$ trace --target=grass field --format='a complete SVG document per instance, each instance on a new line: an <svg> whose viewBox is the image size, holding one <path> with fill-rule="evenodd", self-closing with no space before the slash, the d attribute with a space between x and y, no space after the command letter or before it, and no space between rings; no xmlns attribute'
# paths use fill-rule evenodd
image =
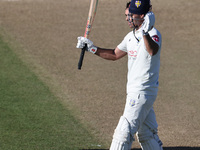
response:
<svg viewBox="0 0 200 150"><path fill-rule="evenodd" d="M50 91L48 87L41 81L38 78L32 71L28 69L26 65L17 57L12 49L0 38L0 82L0 149L3 150L50 150L74 149L95 148L99 148L98 145L100 145L95 139L84 126L74 118L70 113Z"/></svg>

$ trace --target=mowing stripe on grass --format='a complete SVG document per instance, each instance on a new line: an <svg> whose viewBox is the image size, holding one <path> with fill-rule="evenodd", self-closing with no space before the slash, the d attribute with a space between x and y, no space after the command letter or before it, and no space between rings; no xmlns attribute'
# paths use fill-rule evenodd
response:
<svg viewBox="0 0 200 150"><path fill-rule="evenodd" d="M59 101L50 91L46 85L38 79L36 75L32 72L29 69L15 54L12 50L7 43L3 42L0 36L0 149L5 150L51 150L87 149L90 148L94 149L99 147L93 145L98 145L98 144L87 130L82 127L80 123L71 116L70 113Z"/></svg>

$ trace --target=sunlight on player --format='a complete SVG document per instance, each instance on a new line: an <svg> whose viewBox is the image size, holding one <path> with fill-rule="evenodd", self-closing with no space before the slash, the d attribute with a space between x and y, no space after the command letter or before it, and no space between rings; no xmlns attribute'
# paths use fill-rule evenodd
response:
<svg viewBox="0 0 200 150"><path fill-rule="evenodd" d="M160 61L160 54L161 50L162 38L160 32L154 27L155 19L153 12L151 12L151 7L150 0L132 0L130 4L127 4L127 7L125 11L126 21L128 21L129 27L133 29L133 31L129 32L124 38L120 44L114 49L104 49L93 45L93 42L86 38L82 37L78 37L77 48L83 48L87 43L87 51L105 59L114 61L128 55L127 95L125 107L123 115L120 117L119 122L114 132L113 139L111 145L110 150L130 150L132 146L132 142L135 140L134 136L136 133L138 141L139 142L143 150L162 150L162 143L158 136L157 131L158 126L154 110L153 105L156 99L159 85L158 81L159 77Z"/></svg>

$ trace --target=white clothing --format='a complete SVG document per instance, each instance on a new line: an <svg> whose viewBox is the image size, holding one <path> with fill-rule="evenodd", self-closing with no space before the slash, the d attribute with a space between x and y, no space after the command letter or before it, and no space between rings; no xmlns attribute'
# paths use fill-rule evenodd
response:
<svg viewBox="0 0 200 150"><path fill-rule="evenodd" d="M131 126L131 133L133 137L134 135L137 131L140 133L141 132L144 133L145 132L147 133L147 130L145 129L145 126L148 126L148 130L151 130L151 132L148 133L148 136L152 136L153 134L152 134L152 130L154 133L157 133L157 127L158 127L158 124L157 124L155 113L153 109L153 104L155 101L156 100L156 96L155 95L129 94L129 95L128 94L126 99L126 105L125 106L124 112L123 115L128 121L130 123L130 126ZM152 135L149 135L151 133ZM145 131L143 131L145 129Z"/></svg>
<svg viewBox="0 0 200 150"><path fill-rule="evenodd" d="M142 149L148 150L153 149L158 150L162 150L162 143L159 138L157 134L157 129L158 125L156 121L156 117L153 108L153 104L156 100L158 89L158 83L160 63L160 57L161 45L162 41L160 32L156 29L152 27L152 30L148 32L154 41L159 45L159 49L157 53L153 56L152 56L147 52L143 37L142 29L137 30L134 35L133 31L127 34L124 39L117 47L121 50L127 52L128 58L127 93L126 103L124 111L123 116L129 123L130 127L126 127L130 129L131 137L125 142L121 145L115 142L111 142L115 145L124 147L125 143L129 143L129 150L132 142L131 139L133 139L136 132L138 140L141 145ZM120 140L117 142L120 143Z"/></svg>
<svg viewBox="0 0 200 150"><path fill-rule="evenodd" d="M153 29L149 31L149 34L155 42L159 45L159 49L156 55L152 56L148 53L145 46L141 29L140 29L135 32L135 36L134 37L133 31L128 33L125 37L123 41L117 46L119 49L128 53L128 61L127 90L127 94L132 93L137 93L151 95L157 95L158 87L159 70L160 66L160 59L161 43L162 41L160 32L155 28L151 28Z"/></svg>

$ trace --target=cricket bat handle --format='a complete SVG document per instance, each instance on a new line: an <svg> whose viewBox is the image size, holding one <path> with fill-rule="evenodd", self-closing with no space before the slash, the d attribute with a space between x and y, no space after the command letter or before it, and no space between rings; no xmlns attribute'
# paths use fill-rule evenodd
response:
<svg viewBox="0 0 200 150"><path fill-rule="evenodd" d="M81 70L82 65L84 57L85 52L87 45L85 45L82 49L80 56L80 58L78 64L78 69Z"/></svg>

